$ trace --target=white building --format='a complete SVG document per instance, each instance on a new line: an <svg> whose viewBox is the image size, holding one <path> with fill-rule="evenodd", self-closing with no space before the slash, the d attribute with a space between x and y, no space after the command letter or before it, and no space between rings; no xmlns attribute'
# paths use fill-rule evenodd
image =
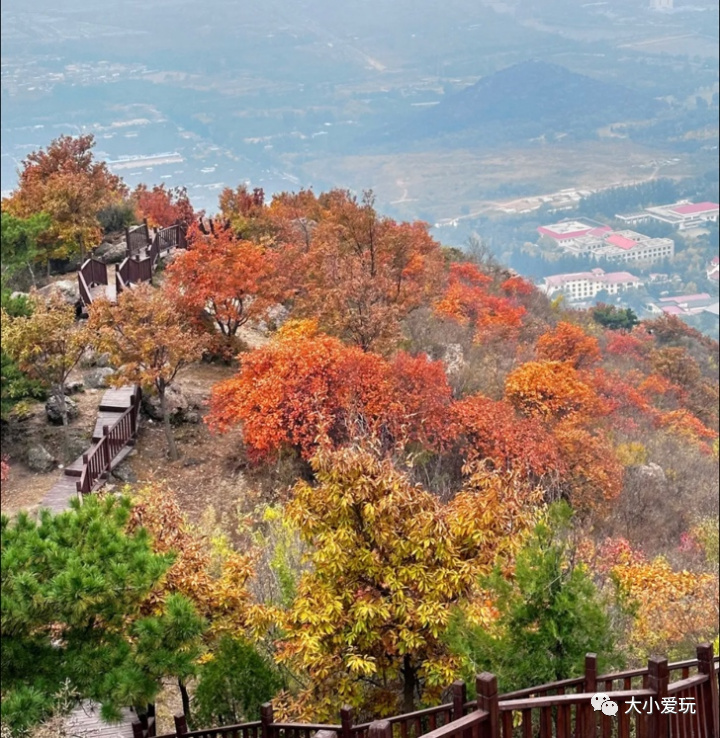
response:
<svg viewBox="0 0 720 738"><path fill-rule="evenodd" d="M679 230L684 230L705 225L709 222L718 222L719 204L708 202L695 203L685 200L673 204L646 208L645 212L649 218L669 224Z"/></svg>
<svg viewBox="0 0 720 738"><path fill-rule="evenodd" d="M577 247L586 249L581 253L589 253L597 259L604 258L614 262L649 264L657 263L674 257L675 242L669 238L654 238L629 230L607 232L602 237L585 240L581 239Z"/></svg>
<svg viewBox="0 0 720 738"><path fill-rule="evenodd" d="M536 230L541 236L549 239L559 246L567 247L571 247L580 239L589 236L598 236L613 230L608 226L593 222L577 220L566 220L554 224L540 227Z"/></svg>
<svg viewBox="0 0 720 738"><path fill-rule="evenodd" d="M594 299L599 292L606 291L611 295L615 295L621 292L643 286L643 282L637 277L627 272L618 272L606 273L603 269L597 268L587 272L571 273L554 275L546 277L540 288L546 292L549 296L558 293L566 295L570 300L578 301Z"/></svg>

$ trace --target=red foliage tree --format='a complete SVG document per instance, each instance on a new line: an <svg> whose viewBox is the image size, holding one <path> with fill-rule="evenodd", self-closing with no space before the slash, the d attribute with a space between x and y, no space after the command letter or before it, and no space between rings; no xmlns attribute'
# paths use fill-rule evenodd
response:
<svg viewBox="0 0 720 738"><path fill-rule="evenodd" d="M520 470L536 478L559 471L561 463L555 441L545 424L534 418L519 417L511 405L504 401L495 401L481 395L474 395L453 404L453 415L462 444L465 459L470 462L477 460L489 460L494 468L505 470Z"/></svg>
<svg viewBox="0 0 720 738"><path fill-rule="evenodd" d="M435 304L435 311L440 315L475 328L475 339L480 341L487 337L510 336L514 335L522 324L522 318L526 311L524 307L507 298L492 294L489 289L493 279L482 272L473 264L465 262L451 264L447 287L443 295ZM517 290L518 286L514 283L508 294L525 294Z"/></svg>
<svg viewBox="0 0 720 738"><path fill-rule="evenodd" d="M188 226L195 221L195 213L188 197L186 189L182 187L167 189L164 184L156 185L150 190L143 183L136 187L132 195L137 216L141 219L147 219L149 226L157 228L164 228L179 223Z"/></svg>
<svg viewBox="0 0 720 738"><path fill-rule="evenodd" d="M277 301L281 295L275 279L276 274L274 254L263 247L248 241L237 239L230 229L216 228L214 234L203 235L197 226L193 224L188 234L188 249L178 254L167 270L167 285L171 295L180 307L193 317L207 313L223 336L230 337L235 336L239 328L249 320L261 317L270 305Z"/></svg>
<svg viewBox="0 0 720 738"><path fill-rule="evenodd" d="M275 212L294 207L303 208L317 218L312 227L300 217L295 218L296 227L287 234L296 237L295 247L299 257L294 263L297 288L294 304L295 315L316 319L323 330L368 350L393 351L401 334L401 320L434 295L443 273L443 262L439 244L431 238L425 223L399 223L378 215L374 209L372 194L366 193L361 202L346 192L336 190L322 195L316 202L306 194L301 201L286 201L272 207Z"/></svg>
<svg viewBox="0 0 720 738"><path fill-rule="evenodd" d="M241 422L245 441L255 457L267 456L284 447L295 448L307 459L320 447L339 447L351 439L365 436L386 450L409 443L435 445L443 442L450 392L441 364L399 355L392 364L375 354L342 343L333 336L300 334L285 335L247 356L238 375L213 388L208 421L212 429L223 431Z"/></svg>

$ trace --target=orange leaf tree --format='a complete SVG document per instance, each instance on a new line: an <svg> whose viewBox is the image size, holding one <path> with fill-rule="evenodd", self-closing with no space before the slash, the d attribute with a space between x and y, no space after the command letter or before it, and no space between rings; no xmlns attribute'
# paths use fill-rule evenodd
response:
<svg viewBox="0 0 720 738"><path fill-rule="evenodd" d="M644 658L651 653L662 653L678 658L686 658L692 654L696 643L713 640L718 635L718 573L674 569L664 556L649 560L640 551L634 550L622 538L605 541L598 555L596 565L599 570L607 572L621 594L633 604L634 619L629 635L629 646L634 655Z"/></svg>
<svg viewBox="0 0 720 738"><path fill-rule="evenodd" d="M103 299L92 304L90 312L89 328L94 332L93 341L100 350L108 352L120 368L113 378L116 383L132 383L154 389L159 395L169 453L172 460L179 458L170 422L170 415L167 409L166 393L182 369L200 358L206 345L206 339L194 333L163 290L154 288L146 283L120 294L116 306Z"/></svg>
<svg viewBox="0 0 720 738"><path fill-rule="evenodd" d="M275 280L276 271L273 255L263 247L249 241L237 239L230 229L215 227L214 233L204 234L195 224L189 229L187 250L177 255L167 270L167 286L174 301L190 318L207 313L212 319L214 328L226 337L234 337L241 326L251 319L259 319L280 296Z"/></svg>
<svg viewBox="0 0 720 738"><path fill-rule="evenodd" d="M536 348L538 357L542 360L553 361L568 361L577 369L586 368L598 361L601 355L597 339L588 335L581 327L565 322L559 322L553 330L544 334L539 338Z"/></svg>
<svg viewBox="0 0 720 738"><path fill-rule="evenodd" d="M371 194L367 193L360 203L346 192L333 191L319 197L321 219L309 233L309 243L300 236L296 245L302 256L298 261L300 287L295 298L295 311L298 316L315 318L323 330L352 342L363 349L386 350L394 348L400 335L401 321L436 289L437 280L442 277L442 257L439 245L429 236L427 225L422 223L399 223L376 214Z"/></svg>
<svg viewBox="0 0 720 738"><path fill-rule="evenodd" d="M82 256L101 241L102 231L97 216L102 209L121 201L127 190L119 177L110 173L106 163L95 161L91 150L94 145L93 135L75 137L62 136L52 142L46 149L33 152L24 160L19 175L18 187L3 204L3 209L22 219L43 212L51 218L51 228L39 241L45 248L43 256L45 261L49 258L67 258L78 253Z"/></svg>
<svg viewBox="0 0 720 738"><path fill-rule="evenodd" d="M600 413L603 407L596 393L571 364L557 361L527 362L510 373L506 379L505 392L506 399L524 415L550 420L555 420L578 415L589 418Z"/></svg>
<svg viewBox="0 0 720 738"><path fill-rule="evenodd" d="M526 311L524 307L508 297L493 294L490 290L493 280L475 265L468 262L451 263L447 287L441 298L435 302L434 309L438 314L474 328L476 341L481 341L488 337L509 337L515 335L522 324L522 319ZM501 286L508 295L514 296L527 294L525 287L515 280L506 280Z"/></svg>

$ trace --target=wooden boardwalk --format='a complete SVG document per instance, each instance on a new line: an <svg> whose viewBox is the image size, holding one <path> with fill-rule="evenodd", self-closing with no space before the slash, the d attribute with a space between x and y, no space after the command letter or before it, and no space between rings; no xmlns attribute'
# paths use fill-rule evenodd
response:
<svg viewBox="0 0 720 738"><path fill-rule="evenodd" d="M90 484L90 488L99 488L107 479L111 470L117 466L132 450L137 428L137 414L139 410L139 393L136 387L128 386L106 391L101 399L91 445L78 459L66 466L61 477L41 502L41 507L47 508L56 513L68 509L71 499L79 496L78 483L86 479L88 466L97 455L103 445L113 449L112 455L106 459L102 470L93 468L101 473ZM134 415L131 431L126 433L122 444L118 443L110 444L105 442L110 436L102 431L115 428L116 424L126 418L129 414ZM119 450L114 452L119 445Z"/></svg>

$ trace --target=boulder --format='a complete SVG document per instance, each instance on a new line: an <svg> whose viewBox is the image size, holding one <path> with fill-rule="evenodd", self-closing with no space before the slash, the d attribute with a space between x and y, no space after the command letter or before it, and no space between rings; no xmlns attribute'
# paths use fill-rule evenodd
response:
<svg viewBox="0 0 720 738"><path fill-rule="evenodd" d="M49 284L39 289L38 293L47 299L54 295L58 295L68 304L74 306L80 298L79 288L77 280L71 280L60 280Z"/></svg>
<svg viewBox="0 0 720 738"><path fill-rule="evenodd" d="M84 353L80 361L80 366L84 368L105 367L110 367L111 357L109 353L101 353L97 352L92 349L87 349Z"/></svg>
<svg viewBox="0 0 720 738"><path fill-rule="evenodd" d="M56 460L47 450L43 445L33 445L28 448L26 460L29 468L33 471L43 473L50 472L56 468Z"/></svg>
<svg viewBox="0 0 720 738"><path fill-rule="evenodd" d="M97 367L99 368L92 369L84 373L84 385L92 389L100 389L110 387L108 379L115 374L114 369L107 367Z"/></svg>
<svg viewBox="0 0 720 738"><path fill-rule="evenodd" d="M45 402L45 409L48 420L52 423L59 425L63 422L61 402L57 396L53 395ZM65 405L68 419L70 420L79 416L79 410L76 402L68 397L65 397Z"/></svg>
<svg viewBox="0 0 720 738"><path fill-rule="evenodd" d="M106 241L100 244L94 251L93 256L107 264L117 264L123 261L127 255L127 247L124 238L116 242Z"/></svg>
<svg viewBox="0 0 720 738"><path fill-rule="evenodd" d="M84 391L84 383L78 379L74 381L66 382L65 387L65 394L70 395L80 393Z"/></svg>
<svg viewBox="0 0 720 738"><path fill-rule="evenodd" d="M456 374L462 370L466 364L462 345L458 343L448 344L442 358L446 371L448 375Z"/></svg>
<svg viewBox="0 0 720 738"><path fill-rule="evenodd" d="M191 397L176 387L171 387L166 390L166 406L169 413L171 422L175 424L186 423L197 423L201 422L200 404L196 399ZM142 409L149 418L156 421L163 421L160 403L160 398L156 395L142 395Z"/></svg>
<svg viewBox="0 0 720 738"><path fill-rule="evenodd" d="M123 461L114 468L111 475L118 480L125 483L132 484L137 482L138 478L130 465L127 461Z"/></svg>
<svg viewBox="0 0 720 738"><path fill-rule="evenodd" d="M652 462L645 465L638 466L632 468L632 472L637 476L645 480L663 484L667 483L667 478L665 473L661 466Z"/></svg>

